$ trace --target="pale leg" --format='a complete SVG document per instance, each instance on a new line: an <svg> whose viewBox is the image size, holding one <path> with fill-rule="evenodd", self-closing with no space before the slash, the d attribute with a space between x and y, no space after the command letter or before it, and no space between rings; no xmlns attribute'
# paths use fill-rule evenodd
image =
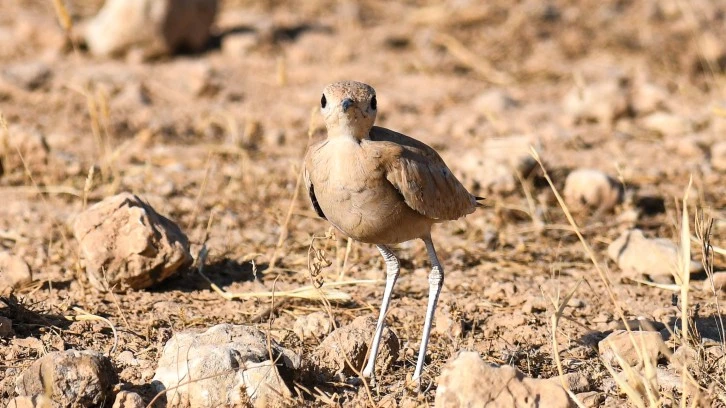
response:
<svg viewBox="0 0 726 408"><path fill-rule="evenodd" d="M394 253L387 246L379 245L377 247L384 259L386 266L386 283L380 313L367 364L362 373L364 377L368 377L373 378L375 371L375 362L381 339L385 318L390 302L393 288L399 274L400 268L399 262Z"/></svg>
<svg viewBox="0 0 726 408"><path fill-rule="evenodd" d="M432 323L438 299L444 280L444 272L437 258L433 244L430 237L423 238L429 256L432 268L429 277L429 296L422 338L416 366L412 379L414 381L418 381L421 375L423 368Z"/></svg>

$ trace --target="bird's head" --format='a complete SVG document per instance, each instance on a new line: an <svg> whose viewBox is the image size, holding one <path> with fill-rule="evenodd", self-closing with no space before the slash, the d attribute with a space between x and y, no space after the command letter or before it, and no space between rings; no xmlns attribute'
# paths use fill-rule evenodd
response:
<svg viewBox="0 0 726 408"><path fill-rule="evenodd" d="M325 87L320 101L322 114L324 118L328 132L328 137L339 136L352 136L359 140L367 137L375 121L377 110L377 103L375 91L370 85L353 81L339 81Z"/></svg>

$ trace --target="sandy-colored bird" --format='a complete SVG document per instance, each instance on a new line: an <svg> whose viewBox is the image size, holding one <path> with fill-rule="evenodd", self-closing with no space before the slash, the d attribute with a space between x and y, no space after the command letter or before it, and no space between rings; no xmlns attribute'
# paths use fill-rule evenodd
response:
<svg viewBox="0 0 726 408"><path fill-rule="evenodd" d="M393 288L399 273L399 262L389 245L421 238L425 244L432 267L429 276L429 297L422 338L413 380L418 381L421 376L434 313L444 279L444 271L437 257L431 238L431 229L434 224L460 218L475 211L481 204L476 201L480 199L469 193L455 177L435 150L421 142L399 133L373 125L378 111L375 90L369 85L352 81L330 83L324 90L320 103L327 130L327 139L310 146L305 157L305 179L312 205L319 216L326 219L345 235L361 242L375 244L385 260L386 268L386 282L381 309L367 364L362 375L372 378L385 318L389 305Z"/></svg>

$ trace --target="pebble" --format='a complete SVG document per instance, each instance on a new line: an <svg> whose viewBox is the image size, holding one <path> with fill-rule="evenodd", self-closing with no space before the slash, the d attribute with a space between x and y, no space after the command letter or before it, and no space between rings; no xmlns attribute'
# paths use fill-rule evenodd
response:
<svg viewBox="0 0 726 408"><path fill-rule="evenodd" d="M2 72L2 76L5 81L13 85L28 91L33 91L46 86L53 74L47 64L37 61L9 65L6 65Z"/></svg>
<svg viewBox="0 0 726 408"><path fill-rule="evenodd" d="M298 317L293 326L293 331L298 337L300 339L304 341L307 339L321 339L328 335L333 328L333 325L329 316L326 312L318 311L310 314Z"/></svg>
<svg viewBox="0 0 726 408"><path fill-rule="evenodd" d="M712 276L713 280L707 278L703 283L703 291L708 292L713 292L715 288L716 293L722 292L726 292L726 272L715 272Z"/></svg>
<svg viewBox="0 0 726 408"><path fill-rule="evenodd" d="M4 292L8 289L16 289L33 281L31 270L27 263L20 257L14 255L8 251L0 251L0 293Z"/></svg>
<svg viewBox="0 0 726 408"><path fill-rule="evenodd" d="M657 133L663 136L671 136L682 135L692 130L691 122L686 118L674 114L660 111L651 114L643 118L641 122L643 127L647 130Z"/></svg>
<svg viewBox="0 0 726 408"><path fill-rule="evenodd" d="M711 164L713 168L717 170L726 172L726 141L722 141L714 144L711 147Z"/></svg>
<svg viewBox="0 0 726 408"><path fill-rule="evenodd" d="M624 191L621 183L616 180L605 173L594 169L578 169L571 172L566 178L563 193L564 198L568 206L574 211L596 210L599 212L610 211L623 200Z"/></svg>
<svg viewBox="0 0 726 408"><path fill-rule="evenodd" d="M620 78L613 78L599 82L589 84L582 88L578 87L573 88L565 97L563 101L563 108L572 123L589 122L593 121L606 126L612 126L616 120L627 112L628 108L628 97L627 90L623 82Z"/></svg>
<svg viewBox="0 0 726 408"><path fill-rule="evenodd" d="M145 408L146 404L143 399L139 394L133 392L127 391L120 391L116 396L112 408Z"/></svg>

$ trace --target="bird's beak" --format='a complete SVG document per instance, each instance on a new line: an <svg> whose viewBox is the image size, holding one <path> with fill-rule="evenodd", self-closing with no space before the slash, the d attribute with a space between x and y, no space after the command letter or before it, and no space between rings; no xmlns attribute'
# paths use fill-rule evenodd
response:
<svg viewBox="0 0 726 408"><path fill-rule="evenodd" d="M352 106L354 103L352 99L348 98L347 98L343 100L342 103L343 112L346 112L348 108Z"/></svg>

